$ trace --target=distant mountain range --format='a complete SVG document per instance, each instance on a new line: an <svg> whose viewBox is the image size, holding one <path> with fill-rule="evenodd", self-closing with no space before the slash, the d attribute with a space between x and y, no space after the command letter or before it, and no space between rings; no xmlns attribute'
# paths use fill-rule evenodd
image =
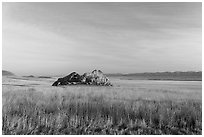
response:
<svg viewBox="0 0 204 137"><path fill-rule="evenodd" d="M2 76L11 76L15 75L15 74L9 71L3 70L2 71Z"/></svg>
<svg viewBox="0 0 204 137"><path fill-rule="evenodd" d="M181 81L179 80L186 81L202 81L202 71L194 72L196 71L188 71L186 72L177 71L173 72L157 72L151 73L153 72L139 73L122 74L118 73L114 74L107 74L107 76L112 77L116 77L121 79L134 80L176 80Z"/></svg>
<svg viewBox="0 0 204 137"><path fill-rule="evenodd" d="M202 81L202 71L188 71L184 72L180 71L176 71L174 72L154 72L136 73L131 73L125 74L119 73L109 74L105 74L109 77L130 80L167 80L184 81ZM6 70L2 70L2 76L14 76L15 74L11 72ZM44 76L40 76L37 78L50 78L52 77ZM26 77L36 77L32 75L28 76L23 76Z"/></svg>

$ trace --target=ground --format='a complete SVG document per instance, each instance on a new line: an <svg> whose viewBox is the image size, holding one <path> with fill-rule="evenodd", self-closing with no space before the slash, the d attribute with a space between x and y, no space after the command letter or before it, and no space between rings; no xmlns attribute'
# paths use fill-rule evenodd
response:
<svg viewBox="0 0 204 137"><path fill-rule="evenodd" d="M29 77L7 76L3 76L2 85L2 101L3 105L2 109L3 123L3 134L202 134L202 81L183 81L129 80L119 79L114 77L110 79L114 86L113 87L91 86L82 85L80 86L69 86L51 87L52 83L58 78L41 78Z"/></svg>

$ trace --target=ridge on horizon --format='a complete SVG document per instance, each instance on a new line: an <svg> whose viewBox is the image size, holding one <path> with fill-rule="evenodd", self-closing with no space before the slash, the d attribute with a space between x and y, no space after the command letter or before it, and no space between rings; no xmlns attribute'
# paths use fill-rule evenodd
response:
<svg viewBox="0 0 204 137"><path fill-rule="evenodd" d="M123 73L105 73L103 74L110 75L130 75L145 74L157 74L172 73L202 73L202 71L159 71L155 72L137 72ZM3 75L7 73L10 75L12 75L16 74L12 72L7 70L2 69L2 73ZM64 74L56 74L54 75L34 75L37 76L59 76ZM66 73L71 73L69 72L68 72Z"/></svg>
<svg viewBox="0 0 204 137"><path fill-rule="evenodd" d="M155 72L137 72L123 73L105 73L109 75L115 74L116 76L117 74L120 75L125 75L138 74L147 74L160 73L202 73L202 71L159 71Z"/></svg>

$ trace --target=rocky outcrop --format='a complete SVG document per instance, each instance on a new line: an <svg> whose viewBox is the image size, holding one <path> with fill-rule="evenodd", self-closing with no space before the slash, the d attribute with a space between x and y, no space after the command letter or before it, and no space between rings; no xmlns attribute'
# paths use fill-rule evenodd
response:
<svg viewBox="0 0 204 137"><path fill-rule="evenodd" d="M82 76L82 82L86 84L95 85L109 86L113 86L112 85L109 79L107 79L109 78L105 76L101 70L95 70L90 73L84 73Z"/></svg>
<svg viewBox="0 0 204 137"><path fill-rule="evenodd" d="M79 73L73 72L67 76L62 78L60 78L52 84L52 86L65 85L77 85L81 84L92 85L109 86L113 86L112 85L109 79L105 76L101 70L95 70L90 73L85 73L82 75L77 74Z"/></svg>
<svg viewBox="0 0 204 137"><path fill-rule="evenodd" d="M77 84L78 82L78 84L81 83L81 77L78 73L74 72L72 72L72 73L67 76L66 76L62 78L60 78L52 84L52 86L65 85Z"/></svg>

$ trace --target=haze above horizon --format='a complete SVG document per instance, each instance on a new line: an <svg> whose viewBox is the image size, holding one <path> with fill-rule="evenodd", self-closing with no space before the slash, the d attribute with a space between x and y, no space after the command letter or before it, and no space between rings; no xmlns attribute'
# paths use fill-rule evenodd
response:
<svg viewBox="0 0 204 137"><path fill-rule="evenodd" d="M89 72L95 69L99 69L106 73L129 73L152 72L177 71L202 71L202 3L177 3L140 3L136 2L132 3L43 3L9 3L3 2L2 9L2 68L19 75L51 75L66 74L75 71L80 73Z"/></svg>

